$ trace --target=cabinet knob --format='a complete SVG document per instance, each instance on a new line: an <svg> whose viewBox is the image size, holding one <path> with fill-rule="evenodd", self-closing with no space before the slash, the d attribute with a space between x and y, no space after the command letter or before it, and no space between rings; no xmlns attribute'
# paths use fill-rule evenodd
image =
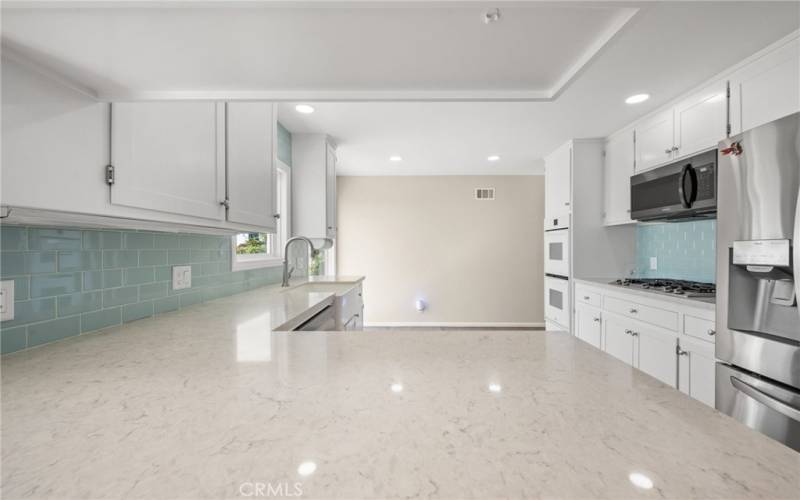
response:
<svg viewBox="0 0 800 500"><path fill-rule="evenodd" d="M626 329L625 332L625 334L631 335L633 334L632 330L628 329Z"/></svg>
<svg viewBox="0 0 800 500"><path fill-rule="evenodd" d="M230 200L226 198L226 199L220 202L220 205L228 209L230 208Z"/></svg>
<svg viewBox="0 0 800 500"><path fill-rule="evenodd" d="M707 332L708 335L710 336L714 336L716 333L717 332L713 329L709 329Z"/></svg>
<svg viewBox="0 0 800 500"><path fill-rule="evenodd" d="M636 309L631 309L628 311L632 314L637 314L638 312L638 310Z"/></svg>
<svg viewBox="0 0 800 500"><path fill-rule="evenodd" d="M689 354L689 352L684 350L683 350L678 346L676 349L676 354L679 356L685 356Z"/></svg>
<svg viewBox="0 0 800 500"><path fill-rule="evenodd" d="M639 333L634 331L633 332L632 330L631 335L635 337L639 335Z"/></svg>
<svg viewBox="0 0 800 500"><path fill-rule="evenodd" d="M602 320L598 317L596 317L592 319L594 320L592 321L596 322L600 322Z"/></svg>
<svg viewBox="0 0 800 500"><path fill-rule="evenodd" d="M584 296L583 299L588 301L589 299L590 301L590 297L588 296Z"/></svg>
<svg viewBox="0 0 800 500"><path fill-rule="evenodd" d="M675 146L672 149L672 151L677 152L679 151L679 147Z"/></svg>
<svg viewBox="0 0 800 500"><path fill-rule="evenodd" d="M665 149L665 154L669 155L670 154L671 154L673 150L672 148L667 148L669 149Z"/></svg>
<svg viewBox="0 0 800 500"><path fill-rule="evenodd" d="M278 213L274 214L273 217L277 220L279 220L281 217L282 216Z"/></svg>

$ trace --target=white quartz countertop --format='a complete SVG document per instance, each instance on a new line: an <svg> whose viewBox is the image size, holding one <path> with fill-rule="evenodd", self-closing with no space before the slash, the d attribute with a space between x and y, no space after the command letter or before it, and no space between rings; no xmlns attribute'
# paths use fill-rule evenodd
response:
<svg viewBox="0 0 800 500"><path fill-rule="evenodd" d="M604 288L615 292L639 295L652 300L660 300L686 306L714 311L716 307L715 299L711 298L702 298L688 297L657 292L643 289L627 287L611 284L613 280L606 278L575 278L573 282L580 283L584 283L592 286Z"/></svg>
<svg viewBox="0 0 800 500"><path fill-rule="evenodd" d="M239 498L253 495L259 485L312 498L640 498L796 498L800 489L799 454L566 334L536 331L340 332L273 332L270 301L275 289L260 289L2 358L2 498ZM643 474L654 482L651 490L638 489L628 480L631 473Z"/></svg>

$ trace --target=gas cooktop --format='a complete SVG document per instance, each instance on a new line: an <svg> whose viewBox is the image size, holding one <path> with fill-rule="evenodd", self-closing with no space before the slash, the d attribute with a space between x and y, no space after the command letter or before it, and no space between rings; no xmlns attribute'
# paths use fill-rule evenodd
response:
<svg viewBox="0 0 800 500"><path fill-rule="evenodd" d="M633 288L692 298L702 297L707 298L713 298L716 294L715 284L680 280L647 278L637 279L619 279L610 284L629 288Z"/></svg>

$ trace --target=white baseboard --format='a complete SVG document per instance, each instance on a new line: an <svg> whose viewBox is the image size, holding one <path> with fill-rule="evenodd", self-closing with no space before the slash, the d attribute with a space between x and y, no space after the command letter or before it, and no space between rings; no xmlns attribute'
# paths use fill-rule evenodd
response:
<svg viewBox="0 0 800 500"><path fill-rule="evenodd" d="M365 322L364 328L375 327L383 328L388 327L427 327L438 328L442 327L457 328L536 328L545 326L545 322Z"/></svg>

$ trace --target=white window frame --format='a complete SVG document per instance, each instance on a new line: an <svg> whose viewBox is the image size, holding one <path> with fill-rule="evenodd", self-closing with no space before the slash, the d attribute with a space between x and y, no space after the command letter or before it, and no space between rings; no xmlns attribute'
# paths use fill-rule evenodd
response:
<svg viewBox="0 0 800 500"><path fill-rule="evenodd" d="M290 234L291 216L291 167L279 160L276 164L276 206L280 217L277 221L276 228L276 239L274 245L275 247L270 254L236 255L236 235L231 237L231 271L236 271L278 266L282 265L284 245ZM283 175L283 180L279 179Z"/></svg>

